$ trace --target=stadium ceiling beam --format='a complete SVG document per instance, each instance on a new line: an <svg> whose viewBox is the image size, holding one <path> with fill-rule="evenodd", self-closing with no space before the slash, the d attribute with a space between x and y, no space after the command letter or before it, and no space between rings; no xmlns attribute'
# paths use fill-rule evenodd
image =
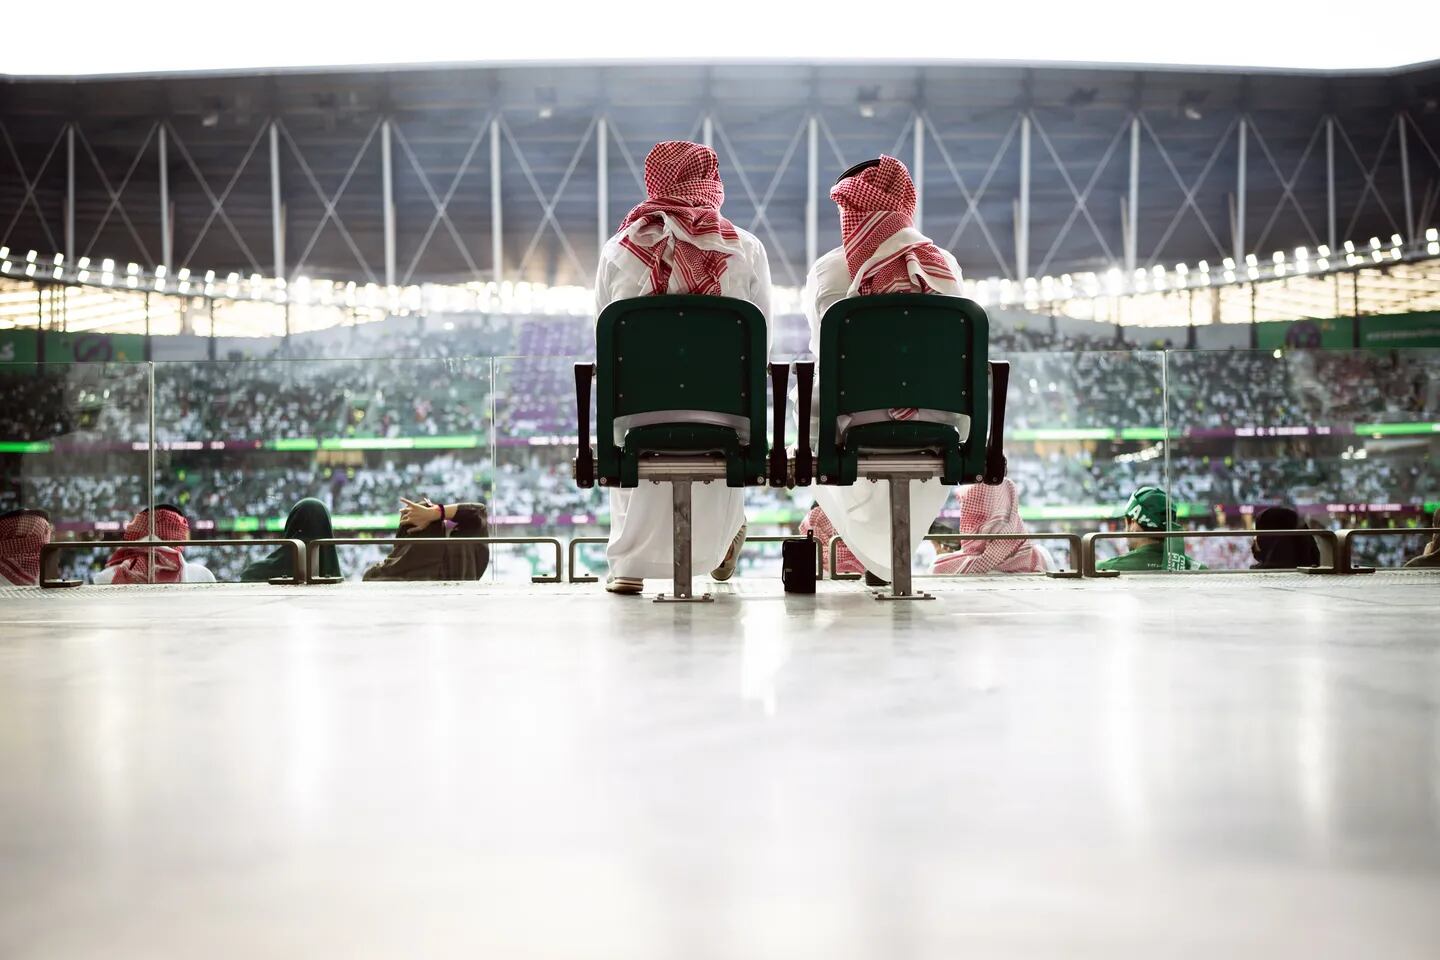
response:
<svg viewBox="0 0 1440 960"><path fill-rule="evenodd" d="M1078 217L1083 215L1101 246L1106 257L1113 260L1114 253L1091 213L1088 204L1089 197L1125 135L1132 128L1132 122L1128 117L1114 135L1103 152L1083 190L1078 188L1044 128L1037 119L1031 117L1034 127L1074 199L1070 212L1060 228L1035 273L1043 275Z"/></svg>
<svg viewBox="0 0 1440 960"><path fill-rule="evenodd" d="M1294 187L1327 125L1323 119L1317 123L1290 176L1286 176L1253 118L1247 114L1248 133L1252 134L1281 185L1281 195L1264 227L1252 245L1255 250L1263 249L1271 231L1288 201L1295 209L1312 243L1318 246L1321 242L1319 237L1294 192Z"/></svg>
<svg viewBox="0 0 1440 960"><path fill-rule="evenodd" d="M313 190L324 206L325 211L312 233L306 246L294 264L294 269L298 270L302 268L327 223L333 221L338 231L370 282L376 282L376 275L363 255L336 210L337 203L347 188L383 121L377 117L357 151L354 158L333 195L327 196L286 125L280 119L275 121Z"/></svg>
<svg viewBox="0 0 1440 960"><path fill-rule="evenodd" d="M1224 247L1197 203L1195 198L1233 134L1244 122L1243 118L1234 118L1222 136L1216 141L1207 161L1193 182L1188 184L1176 167L1169 152L1142 110L1138 115L1143 127L1149 134L1167 168L1184 194L1181 204L1147 260L1147 266L1153 266L1158 260L1170 238L1183 219L1187 209L1192 210L1217 251L1223 255Z"/></svg>
<svg viewBox="0 0 1440 960"><path fill-rule="evenodd" d="M1337 121L1336 126L1342 139L1358 167L1365 184L1345 232L1345 236L1352 236L1371 193L1374 195L1376 203L1384 214L1393 232L1398 232L1399 224L1391 212L1375 182L1379 169L1399 120L1398 115L1387 125L1386 132L1376 152L1374 161L1367 165L1360 155L1357 148L1342 124Z"/></svg>
<svg viewBox="0 0 1440 960"><path fill-rule="evenodd" d="M76 129L80 143L97 173L103 188L109 196L109 203L81 255L89 257L113 213L117 212L146 260L153 263L153 259L141 235L129 217L121 198L138 168L150 143L155 137L161 125L158 121L153 123L129 165L118 188L114 187L104 170L96 152L82 128L77 124Z"/></svg>
<svg viewBox="0 0 1440 960"><path fill-rule="evenodd" d="M714 121L714 130L718 140L728 153L730 162L742 187L754 208L754 212L748 228L753 233L762 224L773 245L769 252L772 257L778 256L793 285L798 286L803 282L803 277L799 276L779 239L767 214L767 207L796 152L799 143L808 126L808 115L797 124L795 130L762 198L757 195L723 124Z"/></svg>
<svg viewBox="0 0 1440 960"><path fill-rule="evenodd" d="M261 140L265 135L268 125L262 123L221 194L217 197L182 139L167 120L163 125L168 128L175 145L211 204L211 211L198 232L189 250L181 262L188 265L216 218L220 218L255 271L260 272L261 266L223 206L241 177Z"/></svg>
<svg viewBox="0 0 1440 960"><path fill-rule="evenodd" d="M927 114L920 114L926 126L966 204L966 209L945 247L953 250L972 218L980 230L1002 271L1008 279L1015 279L1014 271L1006 259L979 210L979 204L985 195L1022 122L1018 114L1002 139L984 175L973 192L968 188L943 140L937 132L938 128Z"/></svg>
<svg viewBox="0 0 1440 960"><path fill-rule="evenodd" d="M58 250L58 246L37 197L39 180L43 177L61 142L65 140L68 125L62 125L33 178L29 176L4 123L0 121L0 134L4 139L9 152L24 187L24 194L3 235L0 235L0 245L5 244L28 203L32 206L52 250Z"/></svg>
<svg viewBox="0 0 1440 960"><path fill-rule="evenodd" d="M542 219L516 268L517 277L523 275L523 270L548 226L553 229L567 255L582 276L586 271L557 218L554 211L596 129L598 118L592 118L584 133L581 137L554 193L547 198L507 122L499 116L499 127L517 160L524 175L542 209Z"/></svg>
<svg viewBox="0 0 1440 960"><path fill-rule="evenodd" d="M434 213L401 281L402 286L409 284L437 229L443 223L476 281L485 281L485 276L478 266L448 212L448 208L464 177L468 173L481 145L491 128L491 113L481 122L469 143L465 154L443 197L439 196L413 148L399 124L392 124L392 132L415 171L420 182L434 209Z"/></svg>

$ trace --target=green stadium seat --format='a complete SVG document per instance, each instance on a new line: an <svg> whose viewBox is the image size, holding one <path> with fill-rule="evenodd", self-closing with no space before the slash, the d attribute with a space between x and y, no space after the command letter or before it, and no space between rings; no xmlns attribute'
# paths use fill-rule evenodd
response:
<svg viewBox="0 0 1440 960"><path fill-rule="evenodd" d="M632 488L649 481L673 483L674 596L659 600L709 600L708 595L694 598L691 586L691 483L722 481L733 488L785 481L767 470L768 443L765 433L767 337L766 320L753 304L733 298L691 295L638 297L609 304L596 321L596 363L575 365L580 440L575 470L577 485ZM590 383L595 381L595 448L592 452L589 433ZM784 389L777 391L777 403L784 403Z"/></svg>
<svg viewBox="0 0 1440 960"><path fill-rule="evenodd" d="M1004 479L1003 418L1009 364L988 362L988 319L982 308L968 299L924 294L890 294L845 299L833 305L822 318L819 369L818 482L848 487L862 478L891 481L892 598L929 598L911 589L909 537L909 482L937 478L945 485L978 482L998 484ZM927 412L908 420L891 419L890 409L913 408ZM809 418L810 393L802 387L800 396L802 428Z"/></svg>

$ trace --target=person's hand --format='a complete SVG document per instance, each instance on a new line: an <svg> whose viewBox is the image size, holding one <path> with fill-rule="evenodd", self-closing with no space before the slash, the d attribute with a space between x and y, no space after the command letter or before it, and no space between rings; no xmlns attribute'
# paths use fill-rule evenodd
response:
<svg viewBox="0 0 1440 960"><path fill-rule="evenodd" d="M425 498L419 504L401 497L402 508L400 512L400 517L402 525L415 529L423 529L440 518L442 509Z"/></svg>

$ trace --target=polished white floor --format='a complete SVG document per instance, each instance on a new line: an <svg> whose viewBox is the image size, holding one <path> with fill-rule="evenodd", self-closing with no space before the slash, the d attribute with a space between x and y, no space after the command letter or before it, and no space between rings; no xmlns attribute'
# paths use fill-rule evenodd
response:
<svg viewBox="0 0 1440 960"><path fill-rule="evenodd" d="M726 586L713 606L659 606L582 587L419 586L110 588L0 592L0 958L615 958L619 960L1042 957L1089 958L1440 958L1440 576L1383 574L1362 579L1221 575L1132 577L1114 581L985 580L941 585L935 603L877 604L857 585L828 585L814 598L786 597L766 582Z"/></svg>

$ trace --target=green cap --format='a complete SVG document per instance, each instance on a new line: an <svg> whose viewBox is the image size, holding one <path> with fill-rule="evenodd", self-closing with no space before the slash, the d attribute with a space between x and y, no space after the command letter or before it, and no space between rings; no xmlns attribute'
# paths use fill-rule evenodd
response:
<svg viewBox="0 0 1440 960"><path fill-rule="evenodd" d="M1124 517L1135 521L1143 528L1149 530L1164 531L1172 528L1174 524L1174 517L1168 497L1161 488L1154 486L1145 486L1136 490L1130 498L1124 511Z"/></svg>

